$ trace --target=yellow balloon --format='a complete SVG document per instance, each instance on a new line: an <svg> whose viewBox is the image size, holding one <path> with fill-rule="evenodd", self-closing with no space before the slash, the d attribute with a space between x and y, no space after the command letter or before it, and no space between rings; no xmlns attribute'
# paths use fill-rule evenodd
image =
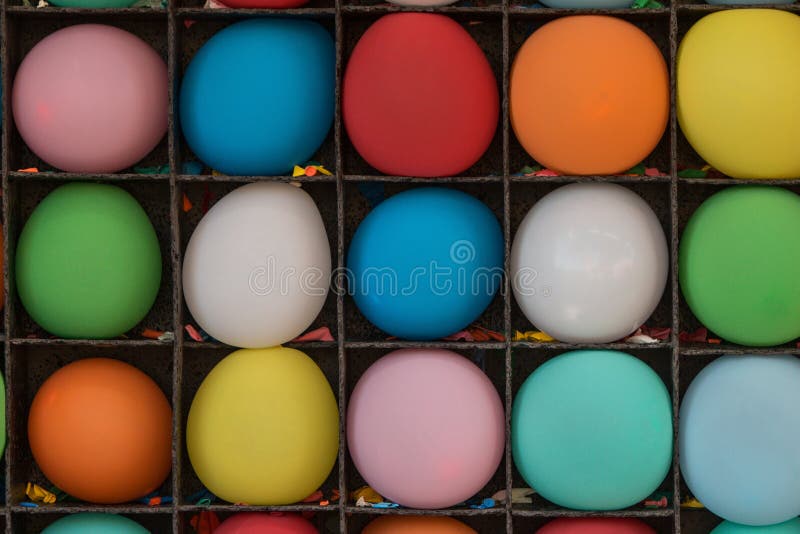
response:
<svg viewBox="0 0 800 534"><path fill-rule="evenodd" d="M784 11L769 9L736 9L713 13L700 19L687 33L680 45L677 57L677 115L683 133L694 149L712 166L733 178L800 178L800 16Z"/></svg>
<svg viewBox="0 0 800 534"><path fill-rule="evenodd" d="M246 349L235 351L217 364L204 380L197 392L190 408L187 425L187 448L192 465L202 483L214 494L227 501L255 505L280 505L298 502L317 490L330 473L338 454L339 432L338 406L331 387L321 369L303 352L282 346L265 349Z"/></svg>

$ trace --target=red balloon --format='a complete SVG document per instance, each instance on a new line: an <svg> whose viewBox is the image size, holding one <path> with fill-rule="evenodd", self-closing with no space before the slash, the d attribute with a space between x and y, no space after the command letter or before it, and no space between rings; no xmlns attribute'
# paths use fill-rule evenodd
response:
<svg viewBox="0 0 800 534"><path fill-rule="evenodd" d="M499 103L497 83L490 65L482 50L463 27L449 17L427 13L397 13L384 16L374 23L359 40L349 60L343 80L343 119L348 134L355 148L368 163L385 174L426 177L449 176L459 174L477 162L491 143L498 123Z"/></svg>
<svg viewBox="0 0 800 534"><path fill-rule="evenodd" d="M233 515L220 524L218 528L214 530L214 534L319 534L317 529L307 520L300 515L292 514L252 512L245 512Z"/></svg>
<svg viewBox="0 0 800 534"><path fill-rule="evenodd" d="M561 519L557 519L548 523L538 530L536 534L655 534L654 529L645 523L637 519L619 518L565 518Z"/></svg>

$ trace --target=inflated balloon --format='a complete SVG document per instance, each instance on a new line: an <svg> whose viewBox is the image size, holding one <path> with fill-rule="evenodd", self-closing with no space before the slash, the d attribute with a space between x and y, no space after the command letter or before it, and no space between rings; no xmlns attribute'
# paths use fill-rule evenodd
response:
<svg viewBox="0 0 800 534"><path fill-rule="evenodd" d="M357 469L367 483L386 499L408 507L432 509L452 506L471 498L482 489L495 473L503 456L505 420L503 406L497 391L487 376L469 360L451 351L431 349L397 350L378 360L360 378L350 398L347 419L348 448Z"/></svg>
<svg viewBox="0 0 800 534"><path fill-rule="evenodd" d="M796 445L800 439L800 413L795 409L800 401L800 391L797 387L800 376L800 360L792 356L754 356L723 356L705 367L693 380L684 396L680 411L679 447L681 472L691 492L713 513L727 520L746 525L770 525L790 520L800 514L800 502L796 497L800 492L800 458L796 453Z"/></svg>
<svg viewBox="0 0 800 534"><path fill-rule="evenodd" d="M347 260L352 293L359 310L375 325L391 335L406 339L427 340L448 336L467 326L480 316L493 299L502 278L503 254L503 234L495 215L488 207L473 197L458 190L431 187L407 190L380 203L359 225L351 242Z"/></svg>
<svg viewBox="0 0 800 534"><path fill-rule="evenodd" d="M764 526L753 526L743 525L726 521L717 526L710 534L800 534L800 519L796 518L786 522L774 525Z"/></svg>
<svg viewBox="0 0 800 534"><path fill-rule="evenodd" d="M534 371L523 383L514 401L511 425L511 439L514 461L525 481L543 497L562 507L585 510L611 510L625 508L641 501L658 488L669 471L672 460L672 402L663 381L646 363L626 353L606 350L585 350L565 353L549 360Z"/></svg>
<svg viewBox="0 0 800 534"><path fill-rule="evenodd" d="M385 516L374 520L365 527L361 534L478 534L475 530L461 522L449 517L437 516Z"/></svg>
<svg viewBox="0 0 800 534"><path fill-rule="evenodd" d="M734 343L755 346L767 346L785 343L800 336L800 246L800 235L796 230L800 224L800 196L783 188L762 186L742 186L725 189L708 198L690 218L681 237L679 263L679 274L682 293L692 311L700 321L717 335Z"/></svg>
<svg viewBox="0 0 800 534"><path fill-rule="evenodd" d="M606 518L562 518L551 521L537 531L537 534L655 534L654 529L640 520L628 518L611 518L605 517Z"/></svg>
<svg viewBox="0 0 800 534"><path fill-rule="evenodd" d="M330 281L331 267L330 246L321 216L313 199L303 190L288 184L273 182L255 182L241 187L226 195L209 210L195 229L190 239L184 256L182 280L186 304L198 324L214 338L234 346L253 348L269 347L289 341L303 332L314 320L324 305Z"/></svg>
<svg viewBox="0 0 800 534"><path fill-rule="evenodd" d="M542 165L565 174L586 175L623 173L644 160L657 145L665 130L669 113L669 82L666 63L659 49L649 36L633 24L617 18L602 16L573 16L560 18L546 24L533 33L522 46L512 65L510 80L510 118L516 136L523 148Z"/></svg>
<svg viewBox="0 0 800 534"><path fill-rule="evenodd" d="M525 216L515 235L511 253L512 284L516 300L525 316L539 329L561 341L577 343L603 343L618 340L632 333L648 319L658 304L665 287L668 270L668 253L665 235L657 216L643 199L627 188L614 184L590 183L563 186L541 198Z"/></svg>
<svg viewBox="0 0 800 534"><path fill-rule="evenodd" d="M165 395L149 376L127 363L107 358L90 358L70 363L52 374L39 389L31 405L28 421L28 437L33 456L41 470L52 484L72 496L85 501L106 504L127 502L144 496L156 490L165 480L171 468L172 448L172 411Z"/></svg>
<svg viewBox="0 0 800 534"><path fill-rule="evenodd" d="M497 82L485 54L464 28L452 19L443 15L427 13L395 13L380 18L361 37L351 55L343 79L342 114L349 138L360 155L371 165L385 174L409 176L434 177L459 174L477 162L490 145L498 124L499 102Z"/></svg>
<svg viewBox="0 0 800 534"><path fill-rule="evenodd" d="M154 149L166 132L169 94L166 63L151 46L133 34L112 26L93 24L81 24L58 30L40 41L25 57L17 70L12 93L13 118L21 137L32 151L48 164L64 171L88 173L115 172L132 166Z"/></svg>
<svg viewBox="0 0 800 534"><path fill-rule="evenodd" d="M71 183L57 188L39 203L25 224L19 238L16 251L16 286L21 302L34 321L50 333L67 338L109 338L121 335L132 328L145 317L155 301L161 283L162 263L157 235L146 213L133 196L120 187L93 183Z"/></svg>
<svg viewBox="0 0 800 534"><path fill-rule="evenodd" d="M151 532L129 518L120 515L100 513L77 513L60 518L44 529L40 534L107 534L111 533L118 534L149 534Z"/></svg>
<svg viewBox="0 0 800 534"><path fill-rule="evenodd" d="M682 131L691 145L711 166L732 177L739 178L800 178L800 152L796 141L800 136L800 100L796 98L800 87L800 16L785 11L770 9L737 9L716 12L702 18L690 28L681 42L677 56L677 115Z"/></svg>
<svg viewBox="0 0 800 534"><path fill-rule="evenodd" d="M200 480L212 493L225 500L236 503L243 502L252 505L283 505L298 502L316 491L328 476L337 458L339 423L337 402L330 385L320 368L303 352L283 347L237 350L218 363L207 376L196 393L189 412L186 431L187 447L192 465Z"/></svg>
<svg viewBox="0 0 800 534"><path fill-rule="evenodd" d="M335 82L335 52L333 39L327 30L314 21L283 18L259 18L235 23L220 31L205 43L190 62L181 84L180 101L180 120L183 133L189 146L200 159L216 170L231 175L274 175L286 173L310 159L324 141L333 121Z"/></svg>
<svg viewBox="0 0 800 534"><path fill-rule="evenodd" d="M318 534L318 531L311 522L299 515L291 514L273 514L260 512L237 513L224 521L214 530L214 534Z"/></svg>

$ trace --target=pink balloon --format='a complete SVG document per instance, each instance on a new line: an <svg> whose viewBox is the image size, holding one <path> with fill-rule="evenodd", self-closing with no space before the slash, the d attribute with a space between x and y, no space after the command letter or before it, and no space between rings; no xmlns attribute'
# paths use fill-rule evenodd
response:
<svg viewBox="0 0 800 534"><path fill-rule="evenodd" d="M168 81L166 64L151 46L132 34L112 26L93 24L82 24L61 29L43 39L26 55L19 68L13 85L12 100L14 120L22 137L31 150L47 163L64 171L97 173L118 171L137 163L155 147L166 132L168 108Z"/></svg>
<svg viewBox="0 0 800 534"><path fill-rule="evenodd" d="M256 512L249 512L235 514L222 522L218 528L214 530L214 534L318 534L318 530L307 520L300 516L295 514L268 513Z"/></svg>
<svg viewBox="0 0 800 534"><path fill-rule="evenodd" d="M408 349L393 352L381 358L364 373L352 393L347 416L347 434L349 451L357 469L369 485L388 500L410 507L428 509L450 507L474 496L494 475L503 456L505 421L503 405L497 391L487 376L469 360L451 351L430 349Z"/></svg>

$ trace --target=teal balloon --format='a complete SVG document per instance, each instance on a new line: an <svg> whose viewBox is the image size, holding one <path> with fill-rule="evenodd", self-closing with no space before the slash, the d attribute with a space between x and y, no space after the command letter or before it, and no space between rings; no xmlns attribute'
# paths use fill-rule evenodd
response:
<svg viewBox="0 0 800 534"><path fill-rule="evenodd" d="M562 354L541 365L523 383L513 403L511 434L514 462L525 481L543 497L560 506L582 510L615 510L634 505L647 497L658 488L669 471L672 458L672 405L670 396L662 380L646 363L626 353L608 350L582 350Z"/></svg>
<svg viewBox="0 0 800 534"><path fill-rule="evenodd" d="M765 526L753 526L743 525L727 521L725 521L712 530L710 534L800 534L800 519L796 518L785 522L773 525Z"/></svg>
<svg viewBox="0 0 800 534"><path fill-rule="evenodd" d="M128 518L119 515L98 513L80 513L66 516L56 521L44 529L41 534L150 534L150 531Z"/></svg>

